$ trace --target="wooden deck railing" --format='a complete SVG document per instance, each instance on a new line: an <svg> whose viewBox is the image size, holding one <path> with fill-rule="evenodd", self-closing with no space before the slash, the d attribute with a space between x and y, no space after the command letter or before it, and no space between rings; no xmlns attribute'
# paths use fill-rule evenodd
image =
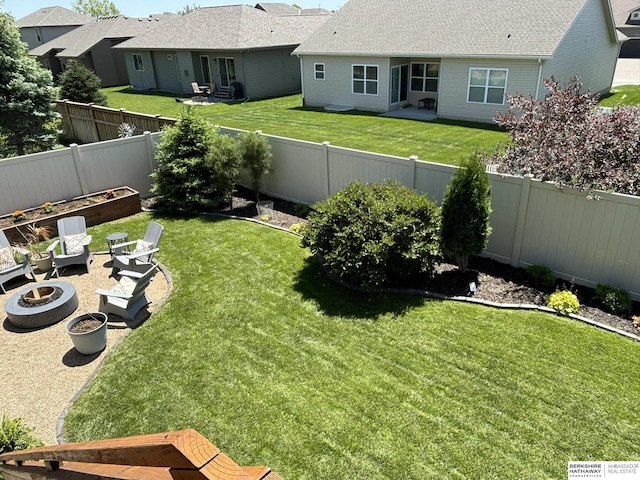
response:
<svg viewBox="0 0 640 480"><path fill-rule="evenodd" d="M0 454L0 472L6 480L96 480L101 478L131 480L135 479L164 480L283 480L280 476L266 467L241 467L195 430L180 431L43 447Z"/></svg>

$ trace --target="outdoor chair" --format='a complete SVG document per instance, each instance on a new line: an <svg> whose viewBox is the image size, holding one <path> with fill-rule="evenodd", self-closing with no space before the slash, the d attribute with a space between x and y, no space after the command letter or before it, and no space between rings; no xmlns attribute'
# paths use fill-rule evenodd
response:
<svg viewBox="0 0 640 480"><path fill-rule="evenodd" d="M30 262L30 251L25 249L11 246L4 232L0 229L0 288L4 294L6 291L3 284L9 280L19 276L30 274L34 281L35 277ZM16 252L21 253L21 260L16 260Z"/></svg>
<svg viewBox="0 0 640 480"><path fill-rule="evenodd" d="M86 234L86 228L85 217L81 216L64 217L57 221L57 226L59 239L55 241L46 249L51 254L54 267L54 273L58 278L60 268L76 264L85 264L87 269L88 274L90 270L90 264L93 259L93 255L88 248L93 236Z"/></svg>
<svg viewBox="0 0 640 480"><path fill-rule="evenodd" d="M192 82L191 85L193 90L193 94L196 95L204 95L206 96L210 95L211 91L209 87L205 86L201 86L196 82Z"/></svg>
<svg viewBox="0 0 640 480"><path fill-rule="evenodd" d="M152 221L149 224L143 238L137 240L121 243L114 246L114 254L112 264L112 271L111 276L117 274L119 270L126 270L138 272L146 272L153 264L152 262L154 254L159 250L158 245L163 232L164 227L158 223ZM132 252L130 247L134 247Z"/></svg>
<svg viewBox="0 0 640 480"><path fill-rule="evenodd" d="M147 287L153 278L157 271L159 265L155 265L143 273L124 270L120 271L120 278L117 285L109 290L101 289L96 290L96 293L100 295L99 311L107 314L111 313L119 316L126 320L134 320L135 315L143 308L152 302L145 292Z"/></svg>

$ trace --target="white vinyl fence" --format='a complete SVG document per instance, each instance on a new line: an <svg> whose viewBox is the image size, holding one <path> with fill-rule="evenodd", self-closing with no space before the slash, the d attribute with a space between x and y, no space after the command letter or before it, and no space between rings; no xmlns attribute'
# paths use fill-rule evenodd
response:
<svg viewBox="0 0 640 480"><path fill-rule="evenodd" d="M640 300L640 215L640 198L619 194L599 193L599 200L589 200L585 193L569 189L559 190L553 185L525 178L489 173L492 189L492 235L484 255L518 267L539 264L550 267L558 277L591 287L603 283L627 289L635 300ZM149 176L155 166L153 157L160 133L97 143L0 161L0 204L4 212L33 207L48 201L54 201L127 184L147 197L151 183ZM393 178L440 202L456 167L373 153L267 135L272 148L274 173L264 178L264 193L299 203L311 204L339 191L351 181L378 182ZM239 130L221 128L221 133L235 135ZM248 172L241 172L241 183L248 184Z"/></svg>

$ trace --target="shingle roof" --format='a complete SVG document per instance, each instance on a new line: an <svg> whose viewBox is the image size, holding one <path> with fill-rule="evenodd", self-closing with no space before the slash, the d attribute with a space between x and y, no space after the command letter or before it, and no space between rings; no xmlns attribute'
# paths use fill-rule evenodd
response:
<svg viewBox="0 0 640 480"><path fill-rule="evenodd" d="M256 8L263 10L274 15L294 15L299 13L299 9L292 5L285 3L257 3L255 7Z"/></svg>
<svg viewBox="0 0 640 480"><path fill-rule="evenodd" d="M640 0L611 0L611 3L614 15L616 26L621 26L625 24L629 16L631 11L636 9L640 9Z"/></svg>
<svg viewBox="0 0 640 480"><path fill-rule="evenodd" d="M61 50L56 56L74 58L80 56L105 39L113 39L130 38L148 32L177 18L177 14L151 16L147 18L131 18L120 15L105 17L101 17L97 20L93 19L92 21L31 50L29 53L34 56L42 56L53 50Z"/></svg>
<svg viewBox="0 0 640 480"><path fill-rule="evenodd" d="M170 25L160 27L122 43L116 48L137 49L207 50L234 50L296 45L328 19L332 15L298 15L276 16L259 9L245 5L232 5L230 6L203 7L182 16Z"/></svg>
<svg viewBox="0 0 640 480"><path fill-rule="evenodd" d="M82 25L92 21L94 18L82 14L72 10L57 6L45 7L15 21L15 25L20 28L55 26L67 26Z"/></svg>
<svg viewBox="0 0 640 480"><path fill-rule="evenodd" d="M551 56L574 20L588 0L529 0L518 2L505 0L350 0L320 28L297 48L293 53L308 54L395 56L430 55L442 57L453 56L542 57ZM609 28L613 36L613 23Z"/></svg>

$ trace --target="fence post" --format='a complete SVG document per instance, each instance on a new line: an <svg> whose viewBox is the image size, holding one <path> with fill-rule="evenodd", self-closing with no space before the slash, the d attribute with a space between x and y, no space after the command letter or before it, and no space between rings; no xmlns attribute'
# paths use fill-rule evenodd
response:
<svg viewBox="0 0 640 480"><path fill-rule="evenodd" d="M410 163L410 187L415 190L416 184L415 178L416 176L416 168L418 157L419 156L413 155L409 157Z"/></svg>
<svg viewBox="0 0 640 480"><path fill-rule="evenodd" d="M533 175L524 175L521 187L521 191L515 227L513 244L510 265L517 268L519 265L523 241L524 233L526 225L526 219Z"/></svg>
<svg viewBox="0 0 640 480"><path fill-rule="evenodd" d="M145 131L143 134L145 138L147 155L148 160L150 169L151 174L155 169L155 163L154 148L153 141L151 136L151 132Z"/></svg>
<svg viewBox="0 0 640 480"><path fill-rule="evenodd" d="M98 142L102 140L100 137L99 130L97 125L97 121L95 117L94 108L94 104L89 102L88 107L90 112L91 118L91 131L93 135L93 139L89 139L88 143ZM80 140L85 140L84 138Z"/></svg>
<svg viewBox="0 0 640 480"><path fill-rule="evenodd" d="M326 141L322 142L323 148L324 146L325 160L326 186L326 199L331 195L330 176L329 150L330 142Z"/></svg>
<svg viewBox="0 0 640 480"><path fill-rule="evenodd" d="M70 149L73 157L74 165L78 178L81 189L83 195L86 195L90 193L88 188L86 179L84 175L81 163L80 153L78 144L74 143L70 145Z"/></svg>

